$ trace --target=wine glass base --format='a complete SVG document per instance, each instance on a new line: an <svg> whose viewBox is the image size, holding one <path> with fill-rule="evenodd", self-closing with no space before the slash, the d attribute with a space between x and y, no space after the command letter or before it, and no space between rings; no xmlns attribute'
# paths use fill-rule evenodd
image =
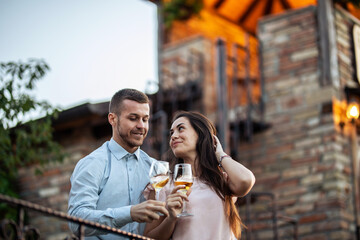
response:
<svg viewBox="0 0 360 240"><path fill-rule="evenodd" d="M177 215L178 218L182 217L186 217L195 216L193 214L185 212L181 213Z"/></svg>

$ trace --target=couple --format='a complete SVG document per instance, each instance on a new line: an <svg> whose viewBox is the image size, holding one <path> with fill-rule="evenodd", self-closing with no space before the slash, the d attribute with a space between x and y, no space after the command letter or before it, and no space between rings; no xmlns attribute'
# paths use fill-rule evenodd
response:
<svg viewBox="0 0 360 240"><path fill-rule="evenodd" d="M246 195L251 189L255 182L255 178L252 172L226 154L217 138L214 126L208 119L199 113L189 112L180 112L175 116L170 129L170 144L172 157L168 160L171 166L182 162L191 164L195 178L192 190L188 196L177 191L181 186L172 189L172 185L168 184L164 192L167 196L160 201L150 199L146 200L143 193L149 182L148 173L152 162L157 160L150 157L144 152L140 148L148 132L150 112L149 101L148 97L143 93L133 89L124 89L119 91L112 97L109 108L108 120L112 127L112 138L100 147L78 162L71 177L71 188L69 198L68 214L74 216L103 224L136 234L144 235L156 239L234 239L241 235L241 221L234 204L237 198ZM121 237L96 231L95 229L84 229L88 239L121 239ZM181 210L184 201L188 201L191 208L196 213L193 217L179 218L175 217ZM79 230L77 224L69 223L71 229L75 234Z"/></svg>

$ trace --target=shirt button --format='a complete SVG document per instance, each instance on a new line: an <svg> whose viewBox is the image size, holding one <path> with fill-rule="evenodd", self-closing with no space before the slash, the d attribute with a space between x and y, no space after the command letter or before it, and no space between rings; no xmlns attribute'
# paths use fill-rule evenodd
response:
<svg viewBox="0 0 360 240"><path fill-rule="evenodd" d="M133 191L133 188L130 188L130 191Z"/></svg>
<svg viewBox="0 0 360 240"><path fill-rule="evenodd" d="M129 168L129 171L132 171L132 168Z"/></svg>

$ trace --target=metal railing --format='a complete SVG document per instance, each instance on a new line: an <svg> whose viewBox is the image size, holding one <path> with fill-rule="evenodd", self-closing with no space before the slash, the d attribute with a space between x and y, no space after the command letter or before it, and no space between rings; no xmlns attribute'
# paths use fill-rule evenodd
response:
<svg viewBox="0 0 360 240"><path fill-rule="evenodd" d="M79 235L71 239L78 239L83 240L85 235L84 234L85 227L89 227L104 231L105 232L115 234L120 236L127 237L134 240L142 239L151 240L143 236L131 233L115 228L98 223L75 217L62 212L23 200L14 198L1 194L0 195L0 202L2 202L16 206L18 210L18 221L16 224L14 221L5 219L1 222L0 235L0 239L15 239L19 240L28 239L31 234L31 239L40 239L40 234L38 230L34 228L28 226L24 226L24 216L25 214L24 209L28 209L34 211L70 222L77 223L80 227Z"/></svg>
<svg viewBox="0 0 360 240"><path fill-rule="evenodd" d="M298 231L298 222L297 218L279 215L277 211L276 197L275 197L274 193L270 192L250 192L245 198L245 217L246 215L245 222L246 227L247 225L246 234L246 240L250 240L253 239L253 223L258 221L258 219L254 219L252 208L252 205L260 198L265 198L271 201L266 204L269 208L263 211L269 212L271 216L271 226L274 240L277 240L281 238L279 235L279 228L278 223L281 222L285 223L285 225L290 225L292 228L292 235L291 237L295 240L299 240Z"/></svg>

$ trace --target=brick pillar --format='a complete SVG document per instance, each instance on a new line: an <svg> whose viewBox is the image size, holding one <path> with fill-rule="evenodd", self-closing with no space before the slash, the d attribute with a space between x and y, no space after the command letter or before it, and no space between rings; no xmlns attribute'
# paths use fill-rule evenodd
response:
<svg viewBox="0 0 360 240"><path fill-rule="evenodd" d="M261 47L260 54L263 61L262 68L265 84L265 96L266 108L265 119L271 126L265 133L255 135L252 143L242 143L240 150L240 159L249 165L256 175L257 181L253 191L270 191L276 195L279 214L294 217L299 220L299 239L354 239L352 211L349 207L352 203L348 138L336 130L332 112L332 99L339 94L339 87L332 84L321 86L320 53L316 7L308 7L261 20L259 24L258 35ZM271 236L269 232L259 230L256 235L261 239ZM279 235L280 239L285 237L287 233L280 228Z"/></svg>

